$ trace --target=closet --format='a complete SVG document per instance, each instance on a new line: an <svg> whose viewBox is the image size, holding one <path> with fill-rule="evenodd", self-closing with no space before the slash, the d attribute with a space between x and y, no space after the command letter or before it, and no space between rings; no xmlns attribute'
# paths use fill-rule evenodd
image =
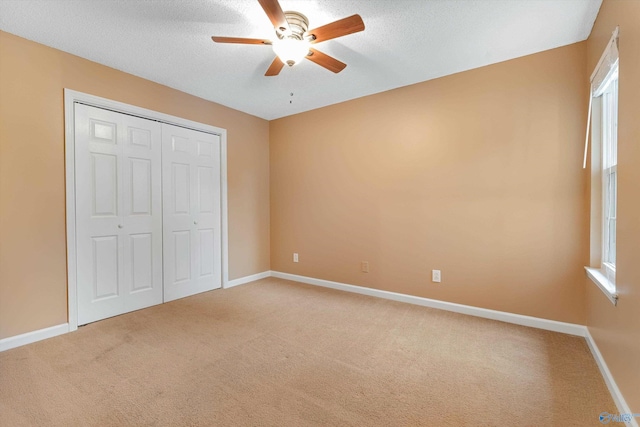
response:
<svg viewBox="0 0 640 427"><path fill-rule="evenodd" d="M76 276L79 325L221 287L221 136L82 104L74 103L75 145L75 184Z"/></svg>

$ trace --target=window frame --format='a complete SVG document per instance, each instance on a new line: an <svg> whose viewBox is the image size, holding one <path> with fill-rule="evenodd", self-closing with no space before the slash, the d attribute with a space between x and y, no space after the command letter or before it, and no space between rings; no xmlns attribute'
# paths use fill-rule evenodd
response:
<svg viewBox="0 0 640 427"><path fill-rule="evenodd" d="M587 267L587 272L589 276L600 288L614 305L617 304L616 281L616 265L615 261L616 253L616 239L615 234L611 235L611 223L617 224L617 127L619 83L619 64L617 59L600 85L592 94L594 118L592 125L592 214L595 206L600 212L597 228L592 222L592 232L591 240L592 256L591 267ZM594 236L594 231L599 231L599 236ZM610 180L614 177L613 186ZM612 231L616 233L617 226Z"/></svg>

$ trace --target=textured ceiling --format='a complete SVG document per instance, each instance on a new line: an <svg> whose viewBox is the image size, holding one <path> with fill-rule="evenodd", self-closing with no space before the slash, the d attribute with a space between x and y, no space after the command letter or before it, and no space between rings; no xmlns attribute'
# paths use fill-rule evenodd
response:
<svg viewBox="0 0 640 427"><path fill-rule="evenodd" d="M311 29L358 12L366 25L365 31L314 45L318 49L346 63L348 67L337 75L307 60L291 68L285 67L278 77L265 77L264 73L274 57L271 47L259 45L214 44L211 35L264 38L273 38L273 28L257 0L0 0L0 29L239 110L267 119L273 119L510 59L581 41L588 37L602 0L281 0L282 9L299 11L309 18Z"/></svg>

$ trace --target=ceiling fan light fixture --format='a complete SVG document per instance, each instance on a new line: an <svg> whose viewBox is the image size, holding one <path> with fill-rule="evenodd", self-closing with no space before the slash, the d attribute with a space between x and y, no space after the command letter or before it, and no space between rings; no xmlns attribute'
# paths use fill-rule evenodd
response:
<svg viewBox="0 0 640 427"><path fill-rule="evenodd" d="M286 38L275 40L273 43L273 50L283 63L292 66L298 63L308 55L310 47L310 44L307 40L287 37Z"/></svg>
<svg viewBox="0 0 640 427"><path fill-rule="evenodd" d="M339 73L345 68L346 64L311 47L318 43L362 31L366 28L361 17L357 14L329 23L309 31L309 22L306 16L296 11L283 11L278 0L257 0L273 25L276 33L274 39L263 39L213 36L212 40L217 43L229 43L263 45L271 45L276 56L266 71L265 76L277 76L286 64L292 67L305 58L334 73Z"/></svg>

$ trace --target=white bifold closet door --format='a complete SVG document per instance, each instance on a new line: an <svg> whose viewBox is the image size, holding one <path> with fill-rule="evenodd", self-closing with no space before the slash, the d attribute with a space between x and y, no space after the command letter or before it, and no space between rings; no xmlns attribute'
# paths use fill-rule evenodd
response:
<svg viewBox="0 0 640 427"><path fill-rule="evenodd" d="M162 254L161 124L157 122L75 103L75 162L78 323L80 325L161 303L163 299Z"/></svg>
<svg viewBox="0 0 640 427"><path fill-rule="evenodd" d="M220 157L221 141L219 136L192 130L167 124L162 124L162 162L163 196L164 300L168 301L221 287L221 222Z"/></svg>

